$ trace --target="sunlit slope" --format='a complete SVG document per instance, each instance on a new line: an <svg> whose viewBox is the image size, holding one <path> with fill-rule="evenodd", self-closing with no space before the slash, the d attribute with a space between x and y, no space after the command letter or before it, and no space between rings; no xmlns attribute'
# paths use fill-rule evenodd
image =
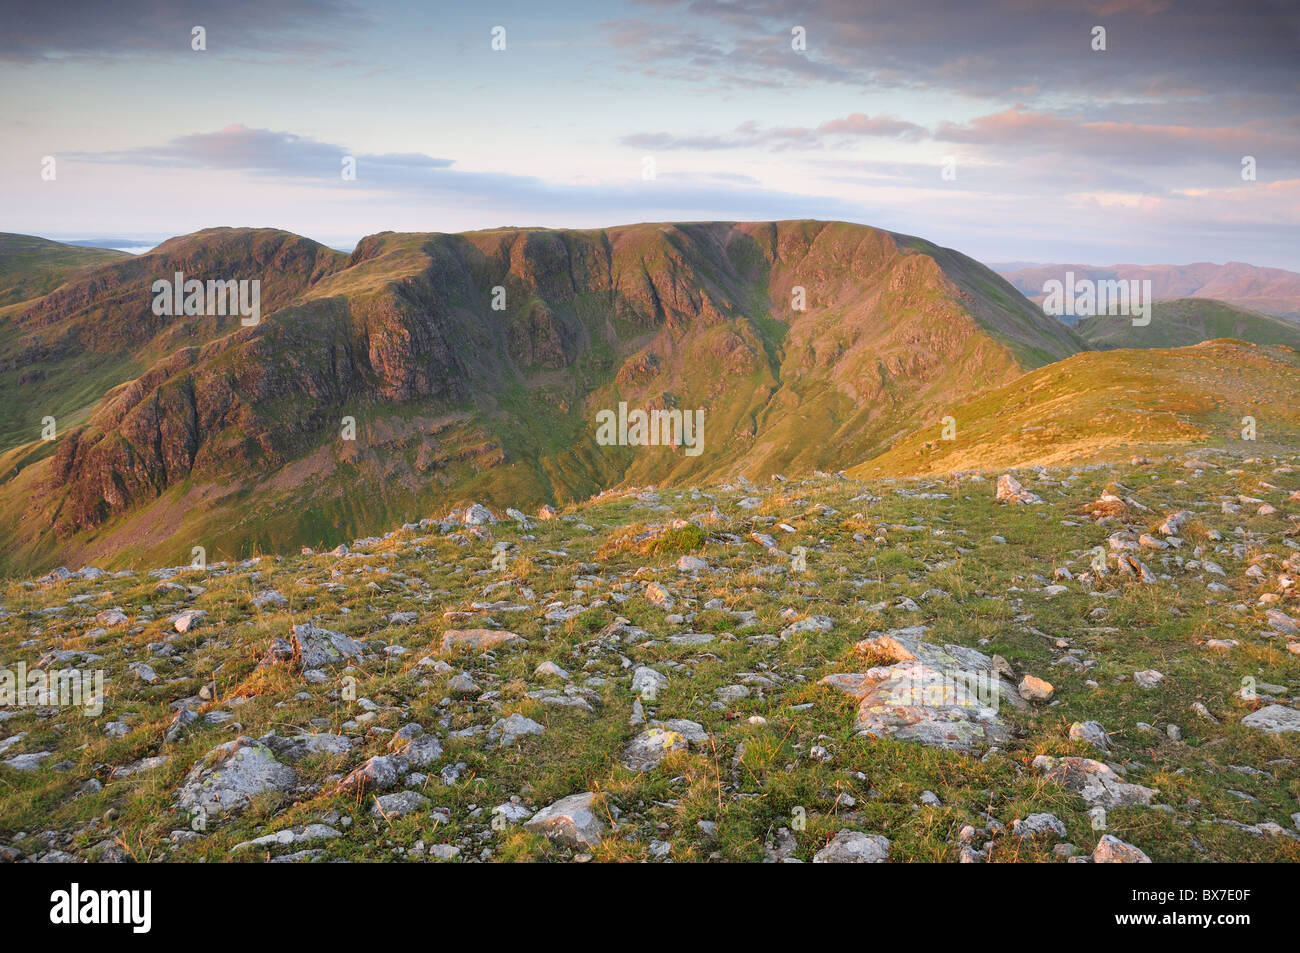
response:
<svg viewBox="0 0 1300 953"><path fill-rule="evenodd" d="M1121 350L1082 353L1040 369L964 403L932 409L929 422L885 453L848 471L853 475L936 474L954 471L1123 459L1142 452L1197 442L1242 442L1243 419L1253 417L1258 446L1295 445L1300 435L1300 359L1293 348L1257 346L1230 340L1217 340L1185 348L1158 350ZM944 417L951 417L956 439L944 440Z"/></svg>

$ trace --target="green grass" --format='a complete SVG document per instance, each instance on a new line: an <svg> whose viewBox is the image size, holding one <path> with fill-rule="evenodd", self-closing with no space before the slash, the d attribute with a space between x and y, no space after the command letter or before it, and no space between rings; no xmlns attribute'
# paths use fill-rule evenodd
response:
<svg viewBox="0 0 1300 953"><path fill-rule="evenodd" d="M111 691L103 717L19 709L0 734L29 733L9 754L50 749L66 769L22 773L0 766L0 841L35 852L38 831L59 831L65 850L94 858L113 845L140 860L265 861L268 852L228 853L239 842L299 823L332 822L344 836L321 846L325 857L360 861L415 859L414 845L455 844L465 859L564 861L574 853L514 826L495 831L488 812L514 795L535 809L576 791L599 791L621 823L593 855L604 862L650 859L652 842L665 842L674 861L759 860L780 827L792 830L795 856L807 861L843 826L886 835L895 861L955 861L959 830L1048 810L1066 822L1069 842L1087 853L1099 838L1081 800L1028 768L1035 754L1096 755L1066 735L1070 722L1096 718L1112 733L1115 748L1106 756L1172 811L1134 808L1109 812L1107 829L1161 861L1300 861L1300 840L1247 833L1220 822L1289 824L1300 794L1300 737L1261 735L1237 724L1254 705L1234 697L1241 680L1300 685L1300 658L1261 634L1261 610L1250 608L1264 586L1243 574L1252 554L1281 553L1285 520L1195 506L1231 490L1284 503L1274 469L1286 460L1219 458L1225 466L1194 478L1174 458L1136 467L1082 469L1067 483L1025 481L1047 505L1019 508L996 505L990 481L796 482L749 490L660 491L656 502L615 494L572 511L591 531L564 520L494 526L489 539L400 531L360 557L286 556L180 575L188 593L162 591L145 575L44 587L12 583L1 592L0 658L31 663L48 648L81 648L103 654ZM863 670L853 644L870 632L925 623L930 641L974 646L1055 684L1055 704L1005 712L1019 737L988 759L852 734L853 703L816 683L827 673ZM1116 481L1152 510L1129 521L1146 527L1174 508L1194 508L1202 531L1261 533L1239 558L1215 551L1232 592L1214 596L1199 577L1143 556L1165 579L1153 587L1102 580L1092 594L1075 582L1053 599L1039 592L1057 567L1086 570L1090 551L1117 527L1078 514ZM190 765L222 740L268 731L335 730L354 737L354 754L299 763L299 798L266 798L190 843L174 844L168 835L185 824L169 806ZM413 720L440 734L445 752L421 790L449 820L425 810L391 821L370 816L369 799L330 794L329 780L385 748L386 735ZM337 676L313 686L283 667L257 670L268 643L308 617L371 644L373 658L355 667L357 695L381 706L373 722L350 726L363 709L339 697ZM710 739L640 775L618 764L621 747L634 735L626 661L666 672L670 682L646 708L650 717L698 720ZM446 628L482 624L445 617L448 611L493 618L528 640L488 656L457 654L445 675L417 665ZM199 723L174 744L162 741L171 700L192 695L214 677L218 696L201 710L230 712L240 727ZM517 711L544 724L546 732L504 752L449 734ZM526 692L564 684L532 674L547 659L593 693L595 714L544 706ZM986 832L993 861L1058 861L1050 846ZM171 640L175 658L153 658L147 647L168 637L167 616L183 606L209 610L207 625ZM724 513L639 547L605 544L671 517L698 518L713 504ZM805 575L754 545L726 542L757 529L808 551ZM833 618L834 629L772 641L790 610ZM601 643L602 628L620 614L652 637L635 645ZM717 690L756 672L776 683L726 705L715 705ZM652 579L671 589L688 621L675 623L643 597ZM165 766L120 781L107 778L111 766L158 754L170 756ZM131 622L98 638L87 635L95 611L120 604ZM452 696L445 680L463 670L492 695ZM567 623L546 623L540 608L551 602L589 606ZM247 599L270 587L290 600L284 609L256 611ZM535 612L471 611L471 602L532 601ZM150 660L162 679L148 687L124 671L135 660ZM676 555L689 549L710 565L696 576L675 571ZM1131 673L1148 667L1167 675L1154 691L1136 687ZM686 631L711 633L707 646L673 645L665 637ZM502 539L513 544L505 571L492 569L492 545ZM704 603L716 597L727 609L757 612L753 628ZM1207 637L1236 637L1239 647L1223 654L1202 646ZM107 738L103 725L124 718L132 730L122 739ZM416 610L413 626L388 626L387 612ZM460 780L444 786L436 771L464 762ZM740 509L738 499L756 492L765 498L758 510ZM377 649L400 643L410 654L387 660ZM91 776L105 782L99 793L75 795ZM1221 723L1201 721L1189 707L1205 704ZM896 488L948 494L931 500L895 493ZM920 602L919 614L893 607L905 595ZM939 809L918 804L926 789L940 796ZM1087 668L1053 664L1070 655L1063 642ZM828 749L826 762L808 757L814 744ZM1170 722L1182 727L1181 743L1164 734Z"/></svg>

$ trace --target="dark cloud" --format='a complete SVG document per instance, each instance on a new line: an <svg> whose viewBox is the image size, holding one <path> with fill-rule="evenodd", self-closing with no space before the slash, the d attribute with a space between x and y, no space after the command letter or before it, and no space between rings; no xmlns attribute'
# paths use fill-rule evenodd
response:
<svg viewBox="0 0 1300 953"><path fill-rule="evenodd" d="M3 5L4 28L0 33L0 60L27 61L73 58L129 58L163 55L191 55L191 29L196 26L205 27L207 52L224 54L252 52L316 54L339 50L336 39L349 36L369 22L360 7L345 0L177 0L10 0Z"/></svg>
<svg viewBox="0 0 1300 953"><path fill-rule="evenodd" d="M622 37L638 36L639 58L661 73L711 66L714 82L761 87L813 77L877 88L936 88L977 97L1026 99L1110 97L1144 101L1201 103L1250 95L1265 97L1277 115L1293 115L1300 88L1296 65L1300 60L1300 5L1293 0L1099 0L1064 5L1057 0L909 0L903 3L870 4L855 0L682 0L652 4L655 15L673 17L671 34L649 23L619 25ZM806 28L808 51L798 54L789 49L789 29L795 24ZM1106 27L1107 51L1091 50L1092 27Z"/></svg>

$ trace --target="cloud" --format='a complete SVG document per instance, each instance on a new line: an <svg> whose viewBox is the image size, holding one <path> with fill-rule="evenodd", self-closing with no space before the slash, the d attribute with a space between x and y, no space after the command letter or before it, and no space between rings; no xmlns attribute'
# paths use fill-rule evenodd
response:
<svg viewBox="0 0 1300 953"><path fill-rule="evenodd" d="M70 153L67 158L102 163L235 171L308 180L330 178L341 179L342 158L351 154L356 161L358 175L375 176L378 182L393 185L420 181L420 177L431 171L452 166L452 160L417 154L354 155L345 147L281 131L254 129L236 123L213 133L199 133L177 137L161 145L98 153Z"/></svg>
<svg viewBox="0 0 1300 953"><path fill-rule="evenodd" d="M625 145L644 149L706 151L771 146L780 147L820 148L836 137L883 137L910 140L922 138L926 133L924 127L893 117L872 117L859 113L852 113L845 117L829 120L815 127L784 127L764 128L752 121L742 123L729 134L680 136L665 132L628 134L619 140Z"/></svg>
<svg viewBox="0 0 1300 953"><path fill-rule="evenodd" d="M636 63L653 74L685 77L694 71L703 83L764 88L814 79L872 89L940 90L976 98L1002 99L1010 89L1039 102L1105 99L1142 102L1221 104L1244 95L1258 96L1278 118L1294 116L1299 88L1296 81L1300 9L1292 0L1255 0L1247 6L1236 0L1102 0L1065 5L1056 0L909 0L905 3L867 4L855 0L659 0L647 8L672 28L651 20L624 20L608 25L616 41L636 51ZM788 32L794 24L806 27L807 51L791 51ZM1107 51L1092 50L1092 28L1106 27Z"/></svg>
<svg viewBox="0 0 1300 953"><path fill-rule="evenodd" d="M1245 124L1230 126L1169 125L1085 120L1032 111L1017 107L962 123L942 122L935 128L934 139L953 143L985 147L1010 160L1029 152L1088 157L1090 161L1173 166L1202 162L1224 163L1237 167L1243 155L1270 155L1275 168L1295 169L1300 161L1300 130L1274 127L1270 124Z"/></svg>
<svg viewBox="0 0 1300 953"><path fill-rule="evenodd" d="M111 152L65 154L65 159L101 164L243 174L259 179L346 189L331 196L341 201L404 205L425 201L443 208L468 209L520 219L531 215L544 225L558 217L588 216L593 225L620 219L733 218L738 220L780 218L837 218L850 216L866 222L869 212L862 206L838 199L760 188L754 178L729 171L669 172L649 182L640 179L581 185L551 182L530 176L453 168L455 160L418 154L356 155L357 181L344 183L339 172L346 147L287 132L232 125L218 131L180 136L161 144Z"/></svg>
<svg viewBox="0 0 1300 953"><path fill-rule="evenodd" d="M359 6L344 0L200 0L161 3L151 0L15 0L5 5L4 31L0 31L0 60L23 62L77 58L104 59L133 59L163 55L192 56L191 29L203 25L207 35L207 50L215 54L291 52L313 54L339 49L329 37L350 37L370 22Z"/></svg>

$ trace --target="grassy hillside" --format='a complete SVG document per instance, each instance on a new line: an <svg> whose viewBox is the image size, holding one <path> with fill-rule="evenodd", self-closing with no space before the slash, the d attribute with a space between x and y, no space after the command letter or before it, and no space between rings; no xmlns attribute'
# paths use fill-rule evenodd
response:
<svg viewBox="0 0 1300 953"><path fill-rule="evenodd" d="M897 474L937 474L955 471L1126 459L1137 453L1156 452L1191 442L1241 446L1242 419L1251 415L1256 421L1256 446L1294 446L1300 437L1300 356L1290 347L1262 347L1224 339L1178 349L1087 352L1036 370L1003 387L994 388L966 403L933 409L930 421L880 456L849 471L861 477ZM956 439L944 440L944 416L953 417Z"/></svg>
<svg viewBox="0 0 1300 953"><path fill-rule="evenodd" d="M1154 303L1150 323L1140 327L1133 326L1131 317L1101 315L1083 319L1075 327L1076 333L1096 349L1176 347L1192 345L1219 338L1230 338L1262 345L1284 345L1300 349L1300 325L1266 314L1207 298L1182 298Z"/></svg>
<svg viewBox="0 0 1300 953"><path fill-rule="evenodd" d="M97 250L58 246L74 253L90 252L92 267L79 269L46 294L0 310L0 402L7 410L0 418L0 452L23 445L39 437L44 417L54 417L60 434L84 424L103 396L184 348L200 346L239 327L239 317L203 316L160 317L152 313L152 281L182 272L187 278L260 279L263 313L284 306L315 279L346 262L346 256L288 232L266 229L212 229L167 241L148 254L136 256L110 252L105 264L93 265ZM31 285L43 272L39 255L9 263L1 253L0 260L12 275Z"/></svg>
<svg viewBox="0 0 1300 953"><path fill-rule="evenodd" d="M27 235L0 232L0 308L41 296L53 290L84 269L129 258L129 253L112 250L71 245Z"/></svg>
<svg viewBox="0 0 1300 953"><path fill-rule="evenodd" d="M0 855L7 859L166 862L494 861L753 862L815 859L838 838L869 834L891 862L1067 863L1116 836L1158 862L1299 862L1300 732L1264 732L1252 720L1296 711L1300 666L1296 594L1279 595L1300 564L1292 523L1300 496L1300 456L1193 446L1146 463L1019 474L1043 505L999 505L991 480L790 480L610 494L543 521L467 526L453 517L349 542L350 553L272 554L248 563L0 583L0 658L104 674L103 711L29 705L8 710L0 724ZM916 671L893 649L916 641L923 673L949 678L994 667L1005 680L966 740L942 733L949 710L898 689L882 724L858 726L878 713L848 691ZM577 844L532 819L549 804L587 791L596 794L587 839ZM310 663L283 647L306 622L349 638L352 658ZM1151 572L1147 580L1094 566L1094 551L1114 536ZM1116 774L1105 792L1046 774L1041 756ZM520 637L489 650L453 641L471 628ZM234 785L245 793L197 816L194 794ZM394 770L362 788L353 771L375 757ZM1046 680L1049 698L1021 699L1025 676ZM214 767L220 747L242 737L244 757ZM1087 514L1106 491L1134 501ZM1186 512L1175 539L1158 528L1173 512Z"/></svg>

